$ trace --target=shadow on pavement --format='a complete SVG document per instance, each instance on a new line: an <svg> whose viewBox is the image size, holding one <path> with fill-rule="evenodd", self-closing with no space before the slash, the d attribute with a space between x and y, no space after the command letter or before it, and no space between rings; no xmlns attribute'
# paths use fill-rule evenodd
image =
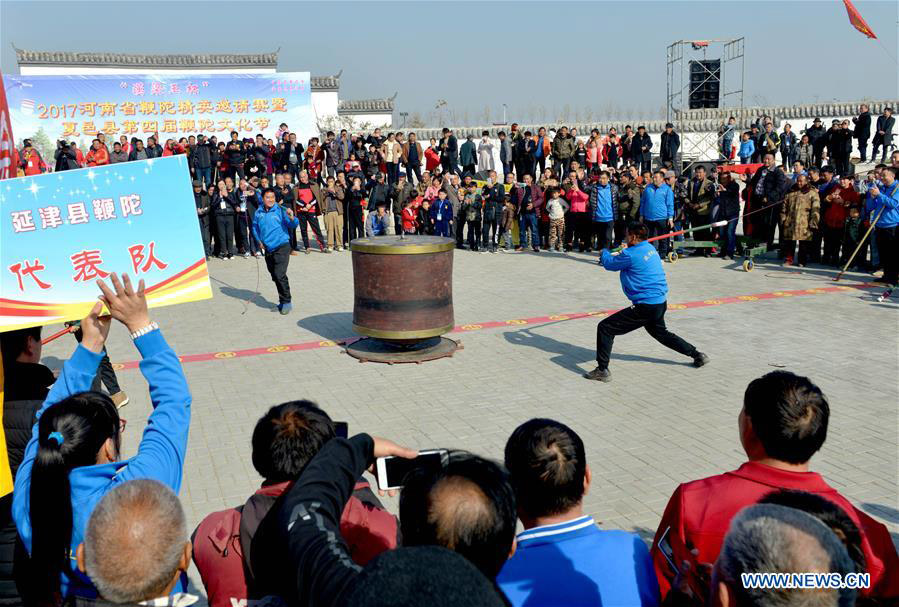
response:
<svg viewBox="0 0 899 607"><path fill-rule="evenodd" d="M348 312L333 312L335 313L322 314L306 317L299 320L297 324L299 328L306 330L319 336L325 339L334 341L355 336L352 326L352 313Z"/></svg>
<svg viewBox="0 0 899 607"><path fill-rule="evenodd" d="M523 329L516 331L507 332L503 334L506 340L513 345L529 346L547 353L557 355L550 358L552 362L574 373L581 375L595 366L595 351L534 333L532 329ZM617 354L613 352L611 356L611 360L638 362L647 362L678 366L683 365L692 366L691 362L680 362L673 360L636 355L624 354ZM580 367L585 363L592 363L586 367ZM649 335L643 335L642 338L646 339Z"/></svg>

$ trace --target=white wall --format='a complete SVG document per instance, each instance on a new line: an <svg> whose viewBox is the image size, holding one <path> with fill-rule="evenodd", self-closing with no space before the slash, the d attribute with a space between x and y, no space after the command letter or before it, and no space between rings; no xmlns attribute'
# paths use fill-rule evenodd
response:
<svg viewBox="0 0 899 607"><path fill-rule="evenodd" d="M148 75L157 74L203 74L214 73L218 74L243 73L273 73L277 70L273 68L229 68L225 69L217 68L195 69L156 69L148 70L137 68L105 67L87 67L73 66L69 67L55 66L20 66L20 72L22 76L35 75L98 75L131 74L139 73Z"/></svg>

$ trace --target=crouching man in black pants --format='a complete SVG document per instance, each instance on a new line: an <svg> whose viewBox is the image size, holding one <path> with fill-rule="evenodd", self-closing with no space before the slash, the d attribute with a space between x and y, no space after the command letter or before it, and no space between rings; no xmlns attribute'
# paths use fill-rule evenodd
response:
<svg viewBox="0 0 899 607"><path fill-rule="evenodd" d="M290 289L287 274L290 253L289 234L296 229L299 223L292 210L276 204L275 199L275 191L269 187L263 193L263 205L256 211L253 222L253 231L256 238L264 248L265 260L267 268L277 289L279 300L278 309L282 315L288 314L292 309Z"/></svg>
<svg viewBox="0 0 899 607"><path fill-rule="evenodd" d="M612 255L607 249L602 250L600 264L608 270L621 272L620 280L625 294L632 303L630 307L619 311L600 322L597 328L597 368L583 376L589 379L606 382L612 381L608 367L614 336L625 334L642 327L654 338L667 347L692 358L694 366L701 367L709 361L708 357L683 339L667 330L664 319L666 308L667 283L660 257L651 243L646 242L648 229L642 224L633 224L628 227L626 248L616 255Z"/></svg>

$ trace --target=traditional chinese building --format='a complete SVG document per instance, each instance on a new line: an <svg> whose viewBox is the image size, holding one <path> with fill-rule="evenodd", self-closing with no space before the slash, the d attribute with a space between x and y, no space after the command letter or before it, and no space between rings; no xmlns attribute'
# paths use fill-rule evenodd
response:
<svg viewBox="0 0 899 607"><path fill-rule="evenodd" d="M277 73L279 51L255 54L141 54L94 52L35 51L15 48L20 75L65 75L160 74L222 74ZM317 121L322 130L346 128L367 130L376 127L388 127L392 126L395 94L391 98L356 100L341 100L339 95L342 70L333 76L311 76L311 98Z"/></svg>

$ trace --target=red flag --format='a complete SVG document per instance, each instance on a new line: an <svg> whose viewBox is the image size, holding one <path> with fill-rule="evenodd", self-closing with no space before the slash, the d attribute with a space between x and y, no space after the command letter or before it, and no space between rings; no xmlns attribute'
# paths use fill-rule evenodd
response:
<svg viewBox="0 0 899 607"><path fill-rule="evenodd" d="M854 6L851 0L843 0L844 4L846 8L849 20L852 26L860 32L869 38L876 39L877 37L869 27L867 23Z"/></svg>
<svg viewBox="0 0 899 607"><path fill-rule="evenodd" d="M2 84L2 73L0 73L0 179L15 177L17 173L16 168L17 152L13 137L5 89Z"/></svg>

